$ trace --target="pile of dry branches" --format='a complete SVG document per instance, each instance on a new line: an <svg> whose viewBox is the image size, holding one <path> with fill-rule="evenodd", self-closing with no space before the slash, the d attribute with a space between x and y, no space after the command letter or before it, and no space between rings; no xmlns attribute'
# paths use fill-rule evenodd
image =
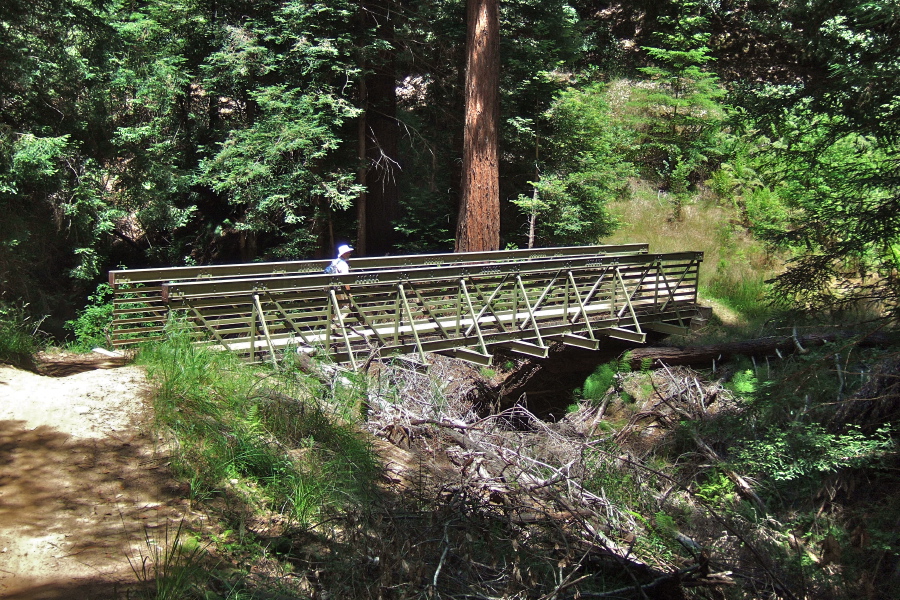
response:
<svg viewBox="0 0 900 600"><path fill-rule="evenodd" d="M543 598L680 597L680 591L668 595L660 589L680 590L688 586L712 588L735 583L727 571L714 572L708 551L673 525L674 521L654 516L674 509L702 510L686 487L668 475L648 467L624 442L644 424L664 425L680 418L702 418L726 391L687 376L688 371L662 370L654 397L617 434L595 435L607 404L584 404L560 423L544 423L520 404L496 414L480 415L472 391L478 385L476 373L456 360L438 357L426 372L395 368L379 369L367 396L368 430L389 443L378 446L395 483L403 485L408 493L452 503L458 519L475 518L501 523L515 544L527 545L532 555L553 563L554 578L539 584ZM517 578L511 565L507 573L480 577L482 597L508 597L510 580ZM446 543L432 579L437 586L442 565L452 558L469 555L462 540L459 547ZM749 542L743 534L724 531L739 543Z"/></svg>

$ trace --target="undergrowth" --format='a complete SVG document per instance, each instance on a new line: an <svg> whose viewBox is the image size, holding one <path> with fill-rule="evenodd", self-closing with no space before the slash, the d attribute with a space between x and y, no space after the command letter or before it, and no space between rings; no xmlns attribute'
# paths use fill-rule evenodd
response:
<svg viewBox="0 0 900 600"><path fill-rule="evenodd" d="M33 356L40 348L40 334L39 329L42 321L33 319L27 310L27 305L21 304L11 304L0 301L0 362L6 362L20 367L33 368L34 364Z"/></svg>
<svg viewBox="0 0 900 600"><path fill-rule="evenodd" d="M155 426L165 440L174 473L189 485L190 500L216 514L225 528L244 532L247 521L265 515L276 515L285 532L309 530L337 511L365 504L371 496L377 468L371 449L346 418L359 410L342 410L342 406L359 402L359 389L323 386L318 380L290 370L275 372L266 367L253 367L243 364L234 355L195 345L188 333L172 321L166 342L144 348L139 357L157 388L154 397Z"/></svg>
<svg viewBox="0 0 900 600"><path fill-rule="evenodd" d="M898 363L891 345L881 349L860 347L854 339L763 361L738 360L725 374L733 402L730 407L692 420L681 419L673 429L672 444L662 449L667 461L678 461L681 477L692 479L697 496L723 514L749 516L782 543L770 549L772 564L792 583L793 597L843 599L863 597L888 598L898 582L889 575L900 563L900 540L895 525L900 519L900 509L887 499L900 491L900 480L897 476L900 403L897 393ZM697 439L715 450L718 458L709 465L709 454L704 454L705 464L683 459L699 449ZM753 505L741 481L757 494L763 505ZM878 381L890 382L886 392ZM875 384L881 392L866 392ZM883 365L874 372L869 365Z"/></svg>
<svg viewBox="0 0 900 600"><path fill-rule="evenodd" d="M65 323L65 327L74 334L74 339L69 346L71 350L78 352L88 352L97 347L107 348L111 346L109 335L113 317L113 289L108 283L100 283L94 293L88 296L88 303L82 310L78 311L76 318Z"/></svg>
<svg viewBox="0 0 900 600"><path fill-rule="evenodd" d="M261 593L299 597L408 598L429 597L564 598L650 595L656 579L697 583L691 594L698 598L887 598L888 575L900 562L900 541L895 532L900 513L890 497L898 492L895 416L873 428L873 411L859 412L862 397L882 407L898 394L872 384L896 376L896 365L876 371L861 367L889 360L890 355L849 340L776 358L722 364L715 373L676 368L630 373L628 355L599 367L582 389L582 399L559 424L542 423L521 406L483 417L462 385L468 379L450 359L436 360L425 373L383 364L367 375L346 373L330 365L305 365L284 359L278 368L245 365L232 356L199 347L173 323L168 342L143 351L142 358L158 387L155 413L176 473L188 483L193 501L218 517L218 529L207 534L218 555L230 558L232 569L198 573L185 597L249 597ZM394 468L384 469L371 444L381 437Z"/></svg>
<svg viewBox="0 0 900 600"><path fill-rule="evenodd" d="M842 334L823 345L796 348L766 357L736 359L700 372L678 367L629 374L627 355L597 367L580 390L581 403L570 407L565 421L592 423L590 478L586 481L613 504L633 510L644 529L634 540L635 549L663 558L673 553L672 538L703 551L715 567L744 572L744 580L722 598L784 597L836 600L893 598L900 584L896 576L900 563L900 507L892 500L900 490L898 443L900 439L900 364L897 335L888 329L847 337L852 330L845 321ZM841 323L839 314L799 320L813 331L827 331ZM668 486L665 502L654 504L651 491ZM781 591L764 592L766 579ZM612 454L620 457L619 465L603 460ZM852 316L855 323L863 320L866 310Z"/></svg>

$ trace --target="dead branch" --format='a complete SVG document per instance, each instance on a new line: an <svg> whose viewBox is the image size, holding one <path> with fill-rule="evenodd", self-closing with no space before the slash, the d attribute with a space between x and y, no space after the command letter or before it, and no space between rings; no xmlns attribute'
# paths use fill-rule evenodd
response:
<svg viewBox="0 0 900 600"><path fill-rule="evenodd" d="M400 429L411 450L409 457L422 456L425 461L444 456L448 462L441 470L429 470L429 476L436 479L429 488L460 504L460 510L474 512L529 531L552 531L563 539L567 548L602 561L613 561L630 571L632 567L646 574L621 593L638 598L657 594L666 586L712 586L733 584L725 573L707 577L696 564L681 573L650 552L633 553L642 546L634 544L645 528L628 509L607 497L604 488L587 484L591 461L613 462L661 504L674 488L691 497L744 546L776 585L785 589L751 536L743 534L682 483L651 468L620 449L609 452L602 446L611 440L590 439L578 434L563 434L571 429L548 425L520 406L480 419L469 402L445 392L450 384L464 379L447 364L438 362L428 374L404 372L378 374L389 379L390 387L369 386L369 429L377 435ZM669 369L657 376L657 400L635 420L654 418L669 428L674 418L702 419L721 389L704 387L692 373ZM572 571L567 578L560 571L555 597L609 597L616 592L589 595L578 585L582 571ZM438 568L427 575L433 586L458 547L446 544L433 556ZM704 456L718 464L723 459L698 435L694 441ZM599 409L591 408L579 417L583 432L589 423L596 424ZM734 483L752 498L752 488L741 478Z"/></svg>

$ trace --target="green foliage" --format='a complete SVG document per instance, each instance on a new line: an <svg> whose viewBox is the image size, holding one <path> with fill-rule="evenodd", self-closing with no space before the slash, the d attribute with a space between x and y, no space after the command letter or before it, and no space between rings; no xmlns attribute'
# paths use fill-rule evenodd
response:
<svg viewBox="0 0 900 600"><path fill-rule="evenodd" d="M642 480L639 472L628 467L624 468L609 458L608 454L589 448L586 452L585 462L588 470L584 482L585 488L596 493L601 492L614 506L628 507L637 514L651 514L657 510L649 499L642 491L642 484L650 484L647 480ZM610 443L603 450L614 453L621 449Z"/></svg>
<svg viewBox="0 0 900 600"><path fill-rule="evenodd" d="M603 399L611 387L615 387L618 392L624 395L622 398L627 400L631 398L624 392L618 388L618 376L623 373L627 373L631 371L630 362L630 353L627 352L618 359L598 366L592 374L586 379L581 391L582 397L595 403Z"/></svg>
<svg viewBox="0 0 900 600"><path fill-rule="evenodd" d="M723 135L725 150L727 157L706 182L710 189L722 199L734 204L741 213L742 225L755 231L785 222L789 215L787 207L777 193L765 182L769 179L764 175L770 170L771 152L771 141L752 128L742 133L730 133ZM745 116L736 111L732 116L732 126L739 131L752 125Z"/></svg>
<svg viewBox="0 0 900 600"><path fill-rule="evenodd" d="M583 397L594 402L603 398L612 385L617 373L612 364L607 363L597 367L593 373L586 379L582 389Z"/></svg>
<svg viewBox="0 0 900 600"><path fill-rule="evenodd" d="M729 504L733 502L737 499L736 487L731 479L719 469L713 469L707 473L705 479L698 484L694 493L699 498L714 505Z"/></svg>
<svg viewBox="0 0 900 600"><path fill-rule="evenodd" d="M290 1L257 3L251 7L194 3L103 3L66 0L38 6L17 0L0 10L0 86L4 91L4 110L0 120L0 211L7 217L0 238L0 292L23 299L40 311L60 306L92 287L110 264L176 264L187 258L199 262L252 259L264 254L295 257L308 256L320 246L333 211L343 211L359 191L353 181L353 146L345 145L345 122L357 114L354 78L359 76L357 54L382 43L357 36L354 4L334 1L327 6Z"/></svg>
<svg viewBox="0 0 900 600"><path fill-rule="evenodd" d="M542 156L539 165L540 179L530 182L532 194L521 194L512 201L527 217L535 219L537 239L552 245L575 244L594 241L612 231L618 225L606 207L609 202L624 195L627 178L634 173L632 165L622 158L628 151L628 136L624 129L611 118L611 112L605 98L606 88L600 84L593 84L580 88L570 88L560 93L544 116L549 122L554 135L545 141L539 138Z"/></svg>
<svg viewBox="0 0 900 600"><path fill-rule="evenodd" d="M201 164L204 182L229 199L231 206L240 207L240 218L231 224L236 230L256 233L283 232L299 229L306 235L285 235L285 243L272 250L278 256L295 258L309 254L315 250L317 242L306 222L320 219L332 209L346 210L362 188L353 182L355 175L349 172L331 172L323 174L316 167L340 145L336 131L344 121L359 114L359 110L336 98L277 85L257 90L251 97L260 110L259 118L246 129L232 131L216 156Z"/></svg>
<svg viewBox="0 0 900 600"><path fill-rule="evenodd" d="M665 532L671 532L678 529L675 521L672 517L661 511L657 511L654 515L654 521L655 527Z"/></svg>
<svg viewBox="0 0 900 600"><path fill-rule="evenodd" d="M851 426L847 432L841 434L829 433L820 425L794 422L784 428L770 429L761 439L748 441L742 448L734 453L734 462L747 472L765 475L778 484L787 484L824 475L843 468L864 466L878 461L895 448L889 429L881 428L874 436L866 436L855 426Z"/></svg>
<svg viewBox="0 0 900 600"><path fill-rule="evenodd" d="M757 377L752 369L747 369L736 372L729 383L729 387L738 394L742 396L752 396L757 390L759 383Z"/></svg>
<svg viewBox="0 0 900 600"><path fill-rule="evenodd" d="M453 225L455 217L444 196L417 189L412 189L401 199L402 215L395 224L395 229L403 236L398 248L409 253L445 252L453 249L454 237Z"/></svg>
<svg viewBox="0 0 900 600"><path fill-rule="evenodd" d="M800 78L791 84L761 83L743 97L755 127L771 140L768 187L779 195L788 210L780 222L766 223L762 233L774 244L792 249L797 256L773 286L780 300L813 309L851 304L859 298L878 298L890 312L898 309L897 262L892 250L900 236L900 188L897 165L898 123L888 116L897 108L897 47L892 41L898 32L898 6L891 2L844 3L829 1L813 4L792 1L769 9L752 20L753 29L777 36L780 44L800 50L815 63L818 76Z"/></svg>
<svg viewBox="0 0 900 600"><path fill-rule="evenodd" d="M11 304L0 301L0 362L7 362L17 366L29 367L33 365L32 355L39 349L38 336L39 321L35 322L28 313L26 305L18 304Z"/></svg>
<svg viewBox="0 0 900 600"><path fill-rule="evenodd" d="M478 370L481 376L486 379L492 379L496 374L496 370L491 368L486 367L482 367Z"/></svg>
<svg viewBox="0 0 900 600"><path fill-rule="evenodd" d="M747 200L747 215L755 232L775 247L792 251L796 257L787 271L774 279L774 291L781 300L819 307L836 304L859 295L894 297L893 276L898 266L892 248L900 238L900 220L895 211L895 188L882 176L893 168L893 160L885 147L876 140L855 134L836 135L843 119L820 116L802 108L784 117L766 158L759 160L761 174L768 185L755 191Z"/></svg>
<svg viewBox="0 0 900 600"><path fill-rule="evenodd" d="M109 337L109 329L112 322L114 305L112 300L113 290L109 284L103 283L98 286L94 294L88 296L88 305L78 313L77 318L66 323L66 327L74 334L75 340L71 347L75 351L87 352L96 347L106 347L110 344Z"/></svg>
<svg viewBox="0 0 900 600"><path fill-rule="evenodd" d="M5 135L0 127L0 209L6 216L5 226L0 233L0 262L5 272L0 282L0 288L23 298L39 297L35 290L41 290L46 283L37 279L34 274L35 268L41 268L54 277L69 277L82 280L94 278L98 272L97 252L100 239L108 233L115 213L103 205L97 187L95 164L80 156L70 135L52 136L38 136L30 133ZM51 259L64 248L69 255L56 262ZM78 172L72 173L72 164L78 164Z"/></svg>
<svg viewBox="0 0 900 600"><path fill-rule="evenodd" d="M710 36L703 3L683 0L676 3L679 11L677 16L663 21L671 25L671 32L661 35L660 47L644 47L653 65L639 69L650 79L650 85L640 89L630 104L642 136L637 140L635 160L643 169L660 177L668 190L674 194L675 218L680 221L681 195L687 191L690 184L702 181L710 166L716 162L722 150L719 135L724 108L720 102L725 95L716 75L704 68L713 60L707 45Z"/></svg>
<svg viewBox="0 0 900 600"><path fill-rule="evenodd" d="M16 177L5 184L14 189L27 181L32 185L52 185L51 180L58 176L63 165L62 161L67 151L71 136L65 135L54 137L38 137L29 133L20 136L13 144L11 176ZM20 179L17 185L16 179Z"/></svg>

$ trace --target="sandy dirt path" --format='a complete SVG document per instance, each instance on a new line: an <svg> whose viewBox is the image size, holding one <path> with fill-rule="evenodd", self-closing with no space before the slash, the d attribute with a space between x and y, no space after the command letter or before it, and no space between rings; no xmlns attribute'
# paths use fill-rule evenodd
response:
<svg viewBox="0 0 900 600"><path fill-rule="evenodd" d="M145 548L145 532L162 537L167 523L177 521L185 509L181 495L154 450L154 443L146 427L148 386L143 371L136 366L91 370L63 377L47 377L0 364L0 599L100 599L123 598L136 579L126 557Z"/></svg>

